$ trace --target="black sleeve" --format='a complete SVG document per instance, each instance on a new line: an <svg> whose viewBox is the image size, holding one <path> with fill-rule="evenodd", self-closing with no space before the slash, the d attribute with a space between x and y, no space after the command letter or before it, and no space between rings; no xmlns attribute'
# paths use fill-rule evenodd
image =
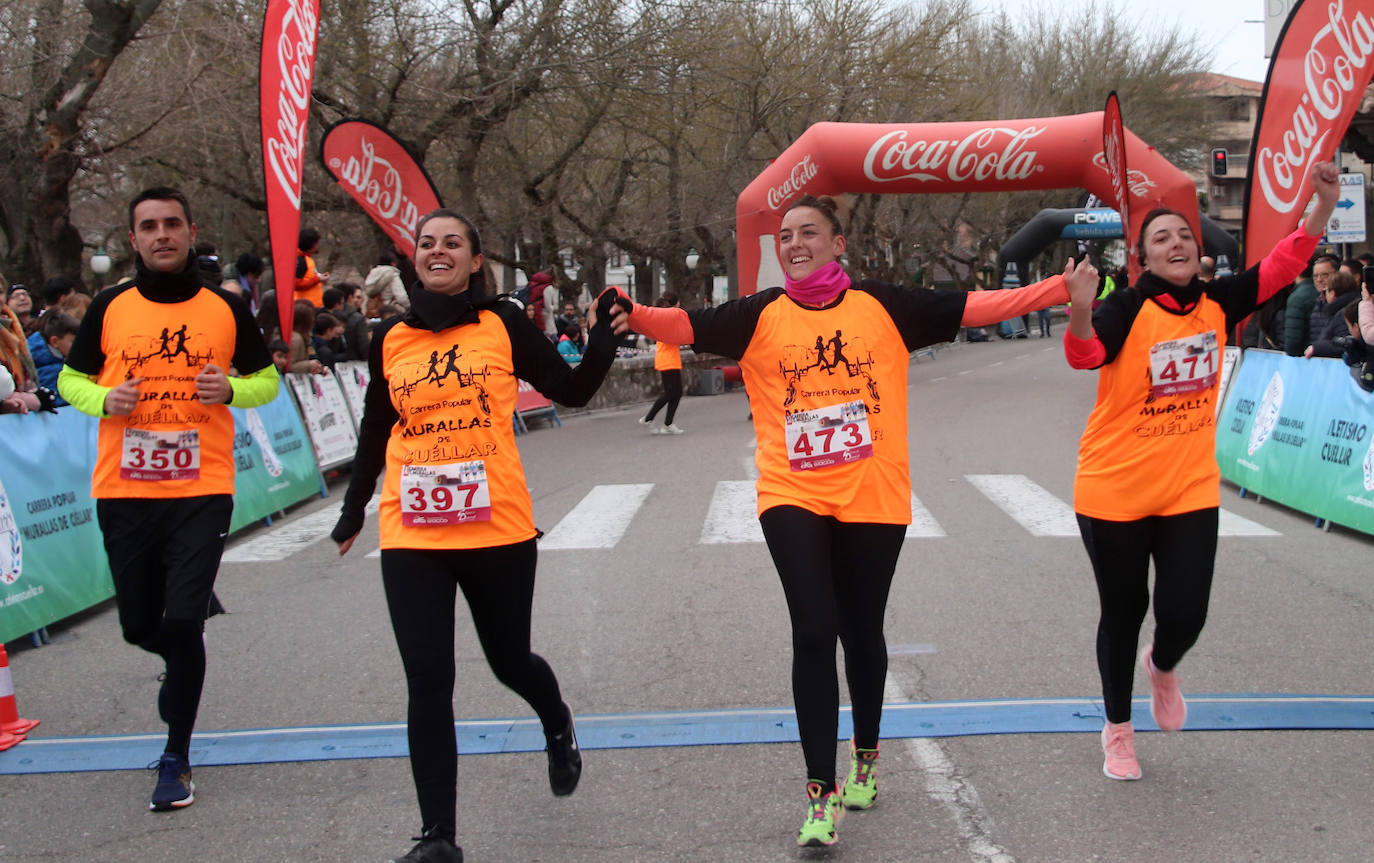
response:
<svg viewBox="0 0 1374 863"><path fill-rule="evenodd" d="M254 319L244 299L217 286L208 288L228 304L233 315L236 329L235 350L231 362L241 375L250 375L263 369L272 364L272 356Z"/></svg>
<svg viewBox="0 0 1374 863"><path fill-rule="evenodd" d="M911 289L874 280L864 280L855 288L874 297L886 309L902 337L908 352L939 343L951 341L958 335L968 295L961 291L941 291L922 289Z"/></svg>
<svg viewBox="0 0 1374 863"><path fill-rule="evenodd" d="M1102 366L1111 363L1119 353L1144 300L1139 290L1133 287L1124 287L1112 291L1101 303L1092 315L1093 329L1098 339L1104 346L1106 353Z"/></svg>
<svg viewBox="0 0 1374 863"><path fill-rule="evenodd" d="M614 360L616 340L610 330L610 310L615 296L614 292L607 291L598 299L597 322L590 330L580 363L574 368L568 365L556 348L531 322L517 303L499 300L489 307L501 317L511 341L513 367L517 377L527 381L544 395L565 406L576 407L585 405L597 391Z"/></svg>
<svg viewBox="0 0 1374 863"><path fill-rule="evenodd" d="M691 348L698 353L712 353L738 360L742 357L754 335L761 314L767 306L786 294L783 288L774 287L709 308L692 310L687 313L692 327L695 340Z"/></svg>
<svg viewBox="0 0 1374 863"><path fill-rule="evenodd" d="M393 317L378 326L373 335L368 358L370 378L364 399L364 410L359 429L357 450L352 464L349 484L344 496L340 517L330 536L334 541L341 542L358 533L363 526L365 508L375 492L377 478L385 465L385 453L391 429L400 418L389 397L389 384L384 373L382 348L388 331L402 321L401 317Z"/></svg>
<svg viewBox="0 0 1374 863"><path fill-rule="evenodd" d="M1228 332L1232 331L1244 318L1258 309L1259 273L1259 263L1248 269L1232 276L1220 277L1205 285L1204 293L1220 305L1226 317L1226 327Z"/></svg>
<svg viewBox="0 0 1374 863"><path fill-rule="evenodd" d="M365 345L369 344L369 333L366 317L360 314L352 316L350 328L346 338L348 351L348 359L353 360L367 360L368 354Z"/></svg>
<svg viewBox="0 0 1374 863"><path fill-rule="evenodd" d="M112 300L126 290L134 288L132 281L102 290L96 295L89 306L66 358L66 365L83 374L94 376L99 374L104 364L106 357L101 345L103 329L103 319Z"/></svg>

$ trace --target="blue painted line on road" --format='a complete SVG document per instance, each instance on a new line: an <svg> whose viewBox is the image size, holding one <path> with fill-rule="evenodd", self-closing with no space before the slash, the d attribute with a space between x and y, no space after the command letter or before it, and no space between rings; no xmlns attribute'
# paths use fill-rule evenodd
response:
<svg viewBox="0 0 1374 863"><path fill-rule="evenodd" d="M1037 733L1099 732L1105 717L1100 700L1080 697L884 704L882 736L886 739ZM796 742L799 738L793 709L781 708L657 712L578 716L578 738L584 750ZM192 741L191 760L194 767L408 756L404 722L377 724L198 732ZM1188 730L1374 730L1374 696L1288 695L1188 695ZM30 739L0 754L0 775L142 769L159 754L164 734L121 735ZM455 723L460 752L466 755L540 751L545 747L542 732L536 718L462 720ZM1158 730L1149 717L1147 696L1133 700L1133 721L1138 731ZM841 710L839 739L848 739L852 731L848 707Z"/></svg>

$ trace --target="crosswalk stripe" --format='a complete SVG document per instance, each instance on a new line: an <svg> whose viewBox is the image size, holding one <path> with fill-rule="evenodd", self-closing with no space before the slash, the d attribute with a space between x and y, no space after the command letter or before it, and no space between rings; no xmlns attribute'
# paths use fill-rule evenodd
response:
<svg viewBox="0 0 1374 863"><path fill-rule="evenodd" d="M612 484L594 486L583 499L539 541L540 550L608 548L614 547L623 536L632 518L644 502L653 487L652 483Z"/></svg>
<svg viewBox="0 0 1374 863"><path fill-rule="evenodd" d="M1076 518L1071 507L1024 475L1014 474L968 474L966 479L1008 515L1034 536L1079 536Z"/></svg>
<svg viewBox="0 0 1374 863"><path fill-rule="evenodd" d="M912 520L905 533L906 538L935 538L947 536L945 532L932 515L913 493L911 497L911 512Z"/></svg>
<svg viewBox="0 0 1374 863"><path fill-rule="evenodd" d="M1280 532L1276 531L1224 509L1220 509L1219 517L1218 536L1280 536Z"/></svg>
<svg viewBox="0 0 1374 863"><path fill-rule="evenodd" d="M340 516L337 506L327 506L319 510L281 525L261 534L256 534L244 542L236 544L225 551L220 561L228 563L279 561L327 537ZM380 497L377 493L369 502L365 510L368 515L377 513Z"/></svg>
<svg viewBox="0 0 1374 863"><path fill-rule="evenodd" d="M700 544L747 543L764 543L764 537L757 518L757 505L754 481L717 481L699 539Z"/></svg>

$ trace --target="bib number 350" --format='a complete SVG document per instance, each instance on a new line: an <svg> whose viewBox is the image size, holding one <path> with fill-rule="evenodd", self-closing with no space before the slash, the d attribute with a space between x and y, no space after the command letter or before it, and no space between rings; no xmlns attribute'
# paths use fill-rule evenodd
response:
<svg viewBox="0 0 1374 863"><path fill-rule="evenodd" d="M123 434L120 463L120 477L125 480L148 481L200 479L200 447L198 430L174 431L167 432L132 428L126 428Z"/></svg>
<svg viewBox="0 0 1374 863"><path fill-rule="evenodd" d="M483 460L428 466L406 465L402 467L400 479L402 522L405 526L427 527L489 521L491 517L490 493Z"/></svg>

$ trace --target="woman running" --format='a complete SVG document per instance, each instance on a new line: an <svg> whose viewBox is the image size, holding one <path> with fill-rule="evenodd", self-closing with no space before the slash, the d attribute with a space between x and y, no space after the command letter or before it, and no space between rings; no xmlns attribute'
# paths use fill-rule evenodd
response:
<svg viewBox="0 0 1374 863"><path fill-rule="evenodd" d="M630 327L655 339L739 359L755 427L759 519L785 593L793 630L792 686L807 775L807 813L797 839L799 845L834 845L840 808L867 809L876 801L879 724L888 657L882 627L889 588L911 512L906 400L910 351L956 337L960 327L990 325L1067 299L1066 278L1095 290L1098 277L1090 266L1067 265L1063 275L1020 289L973 293L914 290L870 280L853 285L839 263L847 245L831 199L806 196L786 210L778 237L786 283L713 308L689 311L639 306L621 297L613 328L619 333ZM854 723L848 778L837 788L835 764L839 705L836 640L843 645Z"/></svg>
<svg viewBox="0 0 1374 863"><path fill-rule="evenodd" d="M607 323L594 324L582 362L573 370L515 302L484 297L482 245L473 223L453 210L439 209L417 225L417 284L407 314L380 324L372 339L369 361L371 372L352 476L333 537L345 554L359 534L381 468L387 468L380 507L381 571L390 617L407 678L410 760L423 822L419 841L401 862L460 863L463 855L456 843L457 758L452 701L455 677L454 639L456 590L463 592L487 661L498 679L526 700L537 713L546 735L550 787L555 795L571 795L578 783L582 766L572 716L549 664L530 650L531 611L536 565L536 528L513 429L518 377L545 395L571 407L585 404L601 383L615 355Z"/></svg>
<svg viewBox="0 0 1374 863"><path fill-rule="evenodd" d="M1097 400L1081 439L1074 495L1078 525L1097 583L1101 611L1095 643L1107 717L1102 736L1105 776L1124 781L1142 776L1134 750L1131 699L1138 636L1151 600L1147 572L1153 558L1155 634L1139 658L1152 688L1151 714L1161 731L1181 729L1187 714L1174 668L1197 639L1205 622L1216 551L1220 472L1215 456L1215 416L1221 359L1230 329L1300 274L1333 212L1339 191L1337 170L1328 162L1313 168L1317 203L1301 229L1284 239L1257 265L1240 274L1204 282L1198 278L1200 248L1185 217L1161 208L1147 213L1139 236L1138 259L1143 269L1135 285L1114 291L1092 312L1093 291L1074 283L1065 351L1073 368L1100 369Z"/></svg>
<svg viewBox="0 0 1374 863"><path fill-rule="evenodd" d="M682 362L680 346L662 341L657 341L654 366L660 375L664 391L653 404L647 414L638 421L640 425L651 426L659 410L666 408L662 427L654 430L654 434L682 434L685 430L674 424L675 414L683 392L682 377ZM680 304L676 294L669 292L661 295L658 306L664 308L676 308Z"/></svg>

